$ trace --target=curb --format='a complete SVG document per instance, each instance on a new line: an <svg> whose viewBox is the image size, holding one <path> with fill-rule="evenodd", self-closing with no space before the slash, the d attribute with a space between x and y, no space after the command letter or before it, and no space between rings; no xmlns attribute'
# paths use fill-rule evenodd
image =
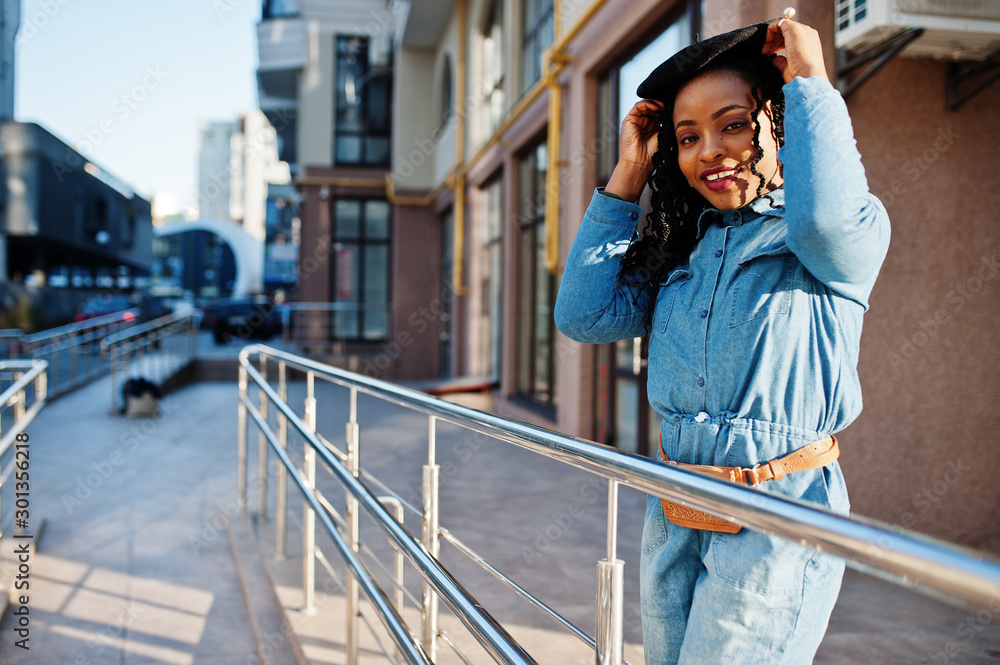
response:
<svg viewBox="0 0 1000 665"><path fill-rule="evenodd" d="M242 588L258 654L264 665L311 665L308 660L276 594L273 580L259 550L254 527L249 516L244 514L229 522L226 528L237 574Z"/></svg>

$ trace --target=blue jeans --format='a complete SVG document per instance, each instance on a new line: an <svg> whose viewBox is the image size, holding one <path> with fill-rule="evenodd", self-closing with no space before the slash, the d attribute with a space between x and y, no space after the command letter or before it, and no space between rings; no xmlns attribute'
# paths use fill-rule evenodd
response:
<svg viewBox="0 0 1000 665"><path fill-rule="evenodd" d="M807 665L811 662L824 634L842 582L844 561L746 528L734 535L678 527L665 519L659 497L648 496L645 516L640 567L642 626L646 664ZM830 486L844 485L836 464L826 468L802 473L821 475Z"/></svg>

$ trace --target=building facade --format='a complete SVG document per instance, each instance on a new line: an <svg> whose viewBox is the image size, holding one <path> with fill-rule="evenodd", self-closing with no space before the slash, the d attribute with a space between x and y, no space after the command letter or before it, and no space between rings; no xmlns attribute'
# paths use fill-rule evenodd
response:
<svg viewBox="0 0 1000 665"><path fill-rule="evenodd" d="M20 7L21 0L1 0L0 5L0 61L0 120L10 119L14 118L15 64L15 54L17 39L21 16Z"/></svg>
<svg viewBox="0 0 1000 665"><path fill-rule="evenodd" d="M0 188L0 289L4 295L3 309L13 313L26 305L34 313L27 319L7 323L12 327L23 325L38 329L70 322L77 307L88 296L104 291L130 292L147 284L153 263L151 204L133 191L131 187L84 157L37 124L7 121L0 124L0 165L4 186Z"/></svg>
<svg viewBox="0 0 1000 665"><path fill-rule="evenodd" d="M388 376L425 377L444 371L495 386L497 412L643 454L655 447L659 421L646 403L643 339L602 346L579 345L560 335L551 320L562 267L594 188L605 184L616 162L619 121L636 100L635 87L655 65L694 40L780 15L787 2L736 0L436 0L418 4L303 0L297 3L266 3L260 29L262 99L295 140L293 173L303 198L303 258L315 249L315 270L299 270L312 298L339 301L355 296L360 265L355 243L384 238L388 247L363 264L388 256L385 297L390 315L375 348L386 362L374 365ZM991 481L1000 461L989 435L1000 424L998 351L993 332L999 308L996 254L1000 238L991 213L1000 203L1000 179L975 153L984 146L1000 145L1000 84L992 83L1000 45L1000 17L989 2L972 9L913 0L901 14L890 1L801 0L796 18L815 27L823 38L829 73L845 93L872 190L884 200L893 224L893 243L870 302L859 368L867 407L842 437L842 462L857 512L968 545L1000 550L1000 489ZM837 49L837 33L886 7L884 24L850 49ZM360 95L358 81L373 81L383 72L386 33L391 40L391 93L379 85ZM850 66L861 51L881 47L887 64L876 70ZM391 109L390 151L383 153L383 103ZM276 4L296 11L283 17L267 16ZM296 34L294 50L276 34ZM377 228L370 238L353 229ZM899 27L926 24L918 33Z"/></svg>
<svg viewBox="0 0 1000 665"><path fill-rule="evenodd" d="M238 132L239 123L235 121L214 121L201 123L199 127L198 150L198 190L197 205L200 219L228 220L232 219L230 211L231 192L234 177L232 144L234 135Z"/></svg>

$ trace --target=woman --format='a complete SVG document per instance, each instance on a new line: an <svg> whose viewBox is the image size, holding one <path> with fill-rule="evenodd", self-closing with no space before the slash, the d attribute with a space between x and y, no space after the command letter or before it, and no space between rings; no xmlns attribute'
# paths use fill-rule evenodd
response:
<svg viewBox="0 0 1000 665"><path fill-rule="evenodd" d="M808 500L844 514L850 508L832 434L847 426L861 411L861 397L856 368L863 312L888 246L889 224L883 205L869 192L845 104L828 80L818 33L802 23L786 20L752 26L687 47L658 67L639 88L640 100L622 122L620 159L607 186L596 191L569 255L556 305L556 323L566 335L581 342L605 343L649 334L649 400L662 417L661 458L679 463L723 467L732 479L755 485L762 491ZM844 562L791 543L706 517L648 497L640 565L644 645L647 663L810 663L824 633L841 584ZM636 202L647 182L653 192L642 235L633 236L642 211Z"/></svg>

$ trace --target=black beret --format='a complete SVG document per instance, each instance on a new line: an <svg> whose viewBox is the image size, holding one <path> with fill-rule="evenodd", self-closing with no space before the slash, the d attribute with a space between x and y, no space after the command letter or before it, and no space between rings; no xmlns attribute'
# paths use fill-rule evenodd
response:
<svg viewBox="0 0 1000 665"><path fill-rule="evenodd" d="M722 56L736 58L756 57L767 58L762 53L769 23L765 22L748 26L703 40L682 49L661 64L638 86L637 94L640 98L667 101L675 92L679 85L693 77L697 72Z"/></svg>

